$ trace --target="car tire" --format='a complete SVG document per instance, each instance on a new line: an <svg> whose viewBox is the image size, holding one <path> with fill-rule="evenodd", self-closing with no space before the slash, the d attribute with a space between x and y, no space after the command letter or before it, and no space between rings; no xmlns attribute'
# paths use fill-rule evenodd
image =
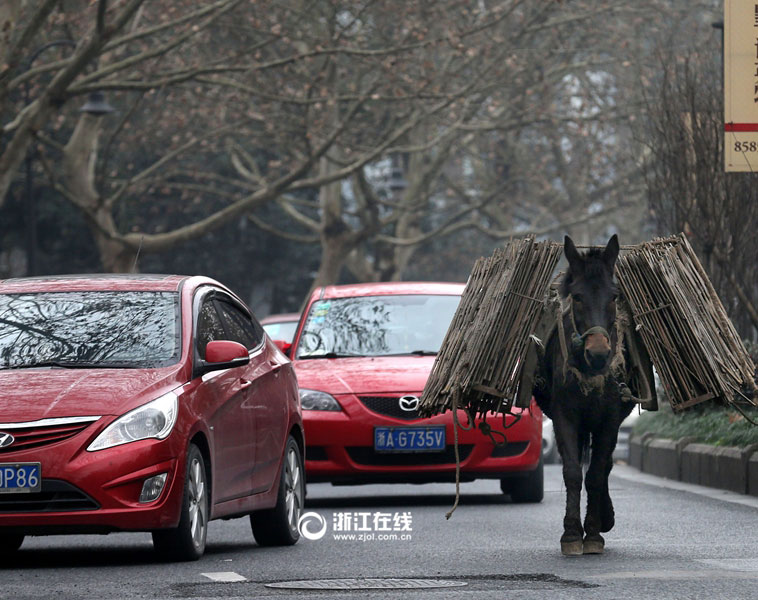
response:
<svg viewBox="0 0 758 600"><path fill-rule="evenodd" d="M202 454L196 445L190 444L188 451L186 465L186 473L180 520L177 528L152 531L152 537L155 550L161 557L171 561L191 561L199 559L205 551L209 509L207 475Z"/></svg>
<svg viewBox="0 0 758 600"><path fill-rule="evenodd" d="M287 441L282 468L276 506L272 508L254 512L250 516L251 528L256 541L261 546L273 546L292 545L296 543L300 536L298 525L304 502L305 493L303 460L300 448L294 438L290 436Z"/></svg>
<svg viewBox="0 0 758 600"><path fill-rule="evenodd" d="M542 501L544 496L544 463L541 457L537 467L534 471L529 472L526 477L522 476L516 477L504 478L500 480L501 491L506 494L510 495L514 503L538 503Z"/></svg>
<svg viewBox="0 0 758 600"><path fill-rule="evenodd" d="M9 556L16 552L22 544L25 538L24 534L0 534L0 556Z"/></svg>
<svg viewBox="0 0 758 600"><path fill-rule="evenodd" d="M543 456L543 460L545 464L555 464L559 462L559 459L557 446L555 442L549 452L545 453Z"/></svg>

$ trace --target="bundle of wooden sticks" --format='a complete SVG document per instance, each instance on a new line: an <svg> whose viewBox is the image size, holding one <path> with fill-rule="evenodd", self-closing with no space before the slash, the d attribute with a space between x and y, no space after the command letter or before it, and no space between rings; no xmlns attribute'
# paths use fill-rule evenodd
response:
<svg viewBox="0 0 758 600"><path fill-rule="evenodd" d="M741 339L736 331L703 267L685 236L681 235L639 244L620 256L616 268L617 281L631 308L633 321L648 351L674 411L679 412L707 400L716 399L727 402L758 405L754 365Z"/></svg>
<svg viewBox="0 0 758 600"><path fill-rule="evenodd" d="M533 380L527 371L536 369L529 351L535 337L543 341L560 311L551 286L563 246L552 242L537 242L530 236L523 239L511 241L488 257L480 258L475 264L422 395L420 413L427 417L455 408L466 408L473 417L489 412L508 413L514 407L527 407L532 390L518 389ZM754 365L704 270L684 235L680 235L626 247L616 264L616 275L623 296L631 309L632 326L642 339L674 410L680 411L708 400L758 405Z"/></svg>
<svg viewBox="0 0 758 600"><path fill-rule="evenodd" d="M469 409L472 415L490 412L509 412L514 403L530 339L543 319L548 289L563 248L553 242L535 242L531 236L521 240L511 241L503 248L496 249L492 256L480 259L475 263L456 313L449 327L422 396L420 413L428 415L438 414L452 408L454 399L457 407Z"/></svg>

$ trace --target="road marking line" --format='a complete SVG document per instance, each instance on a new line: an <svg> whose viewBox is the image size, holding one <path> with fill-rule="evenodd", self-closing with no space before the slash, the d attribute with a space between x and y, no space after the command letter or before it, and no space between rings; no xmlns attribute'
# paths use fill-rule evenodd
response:
<svg viewBox="0 0 758 600"><path fill-rule="evenodd" d="M235 572L212 572L208 573L201 573L201 575L212 580L213 581L226 583L247 581L245 577L242 576Z"/></svg>
<svg viewBox="0 0 758 600"><path fill-rule="evenodd" d="M718 570L701 568L697 570L686 570L682 569L660 570L628 571L611 572L594 575L589 575L583 578L592 581L615 580L623 579L640 580L652 580L673 581L680 580L689 582L702 579L717 580L727 579L732 580L758 580L758 574L751 572L720 569Z"/></svg>
<svg viewBox="0 0 758 600"><path fill-rule="evenodd" d="M698 562L702 563L708 566L726 570L743 572L758 573L758 559L734 558L732 559L698 559Z"/></svg>

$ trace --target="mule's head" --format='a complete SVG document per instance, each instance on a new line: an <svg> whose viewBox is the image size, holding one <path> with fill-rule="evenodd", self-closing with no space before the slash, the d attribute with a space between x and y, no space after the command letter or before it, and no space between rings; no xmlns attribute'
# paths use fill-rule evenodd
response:
<svg viewBox="0 0 758 600"><path fill-rule="evenodd" d="M608 366L611 355L610 333L616 318L616 306L615 301L618 290L613 277L615 264L619 251L618 236L614 234L603 250L592 249L583 254L579 253L570 237L566 236L564 242L564 252L569 264L569 268L562 282L561 290L563 297L570 296L574 331L573 341L581 347L586 365L591 371L602 371Z"/></svg>

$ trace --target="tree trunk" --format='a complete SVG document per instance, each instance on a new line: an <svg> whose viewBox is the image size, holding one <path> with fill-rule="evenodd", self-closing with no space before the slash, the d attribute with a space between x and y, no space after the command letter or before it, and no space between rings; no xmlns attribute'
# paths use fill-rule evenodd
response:
<svg viewBox="0 0 758 600"><path fill-rule="evenodd" d="M338 283L341 271L346 262L351 251L357 247L360 239L344 222L342 216L343 211L341 182L337 181L321 187L319 191L319 197L322 215L320 236L321 240L321 262L318 271L311 288ZM323 157L319 164L319 171L322 176L331 172L335 167L328 157Z"/></svg>
<svg viewBox="0 0 758 600"><path fill-rule="evenodd" d="M322 242L321 260L318 271L312 285L312 289L321 286L337 284L349 251L346 247L346 240L339 238L331 238Z"/></svg>
<svg viewBox="0 0 758 600"><path fill-rule="evenodd" d="M110 208L100 195L95 186L95 167L97 155L98 141L101 126L99 118L85 113L80 118L72 135L64 149L63 163L64 181L71 201L83 211L98 248L103 269L107 272L129 272L136 271L136 251L129 246L112 238L111 234L115 234L116 228Z"/></svg>

